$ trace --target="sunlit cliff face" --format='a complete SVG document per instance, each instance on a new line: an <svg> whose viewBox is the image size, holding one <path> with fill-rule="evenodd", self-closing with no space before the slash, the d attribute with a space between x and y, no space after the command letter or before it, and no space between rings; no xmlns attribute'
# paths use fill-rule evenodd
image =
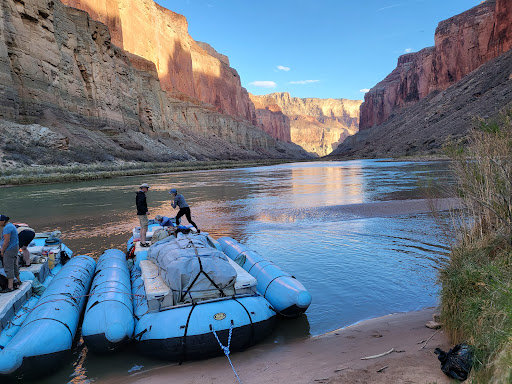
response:
<svg viewBox="0 0 512 384"><path fill-rule="evenodd" d="M258 124L263 130L279 140L290 141L299 145L307 151L322 156L330 154L345 138L354 134L358 131L359 119L359 108L362 102L358 100L334 99L302 98L291 97L289 93L273 93L268 95L258 96L250 94L251 99L255 106Z"/></svg>
<svg viewBox="0 0 512 384"><path fill-rule="evenodd" d="M162 7L150 0L62 0L64 4L81 9L89 13L91 18L103 22L111 31L112 43L131 53L142 57L154 63L159 77L162 89L171 93L173 97L190 100L190 98L212 105L220 112L236 117L241 117L252 122L254 118L254 110L246 92L241 86L240 78L234 69L229 67L229 60L220 60L218 56L210 54L192 39L188 32L188 24L185 17Z"/></svg>

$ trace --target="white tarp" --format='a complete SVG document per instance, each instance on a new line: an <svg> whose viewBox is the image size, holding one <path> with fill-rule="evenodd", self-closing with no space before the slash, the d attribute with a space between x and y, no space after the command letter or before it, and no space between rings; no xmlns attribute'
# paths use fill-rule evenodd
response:
<svg viewBox="0 0 512 384"><path fill-rule="evenodd" d="M160 275L173 292L174 298L174 303L197 301L222 297L221 290L227 295L233 294L237 273L230 264L225 254L210 245L205 235L195 234L186 235L179 233L178 238L170 237L153 244L148 251L148 259L154 262L160 269Z"/></svg>

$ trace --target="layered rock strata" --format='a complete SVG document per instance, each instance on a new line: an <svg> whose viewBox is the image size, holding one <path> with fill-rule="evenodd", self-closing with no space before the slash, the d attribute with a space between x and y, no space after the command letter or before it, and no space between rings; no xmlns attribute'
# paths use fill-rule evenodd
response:
<svg viewBox="0 0 512 384"><path fill-rule="evenodd" d="M185 17L162 7L150 0L61 0L64 4L88 12L93 20L102 21L112 32L112 43L135 55L140 56L154 63L163 89L172 93L175 98L186 99L195 99L214 106L219 112L255 122L254 108L245 89L241 87L240 78L236 70L230 67L226 56L219 54L207 44L195 42L188 33L188 24Z"/></svg>
<svg viewBox="0 0 512 384"><path fill-rule="evenodd" d="M324 156L330 153L347 137L354 134L358 131L359 119L359 109L361 102L356 100L336 99L301 98L291 97L289 93L273 93L268 95L258 96L250 94L251 99L255 106L258 125L273 137L283 141L292 142L299 145L309 152Z"/></svg>
<svg viewBox="0 0 512 384"><path fill-rule="evenodd" d="M426 155L439 153L446 143L464 143L469 130L477 126L480 118L493 118L503 110L512 110L512 49L481 66L444 91L434 91L418 102L399 111L382 124L363 130L346 140L330 155L334 158L391 157L407 155Z"/></svg>
<svg viewBox="0 0 512 384"><path fill-rule="evenodd" d="M435 46L413 53L401 56L398 60L397 68L382 81L366 93L364 102L361 107L360 122L360 130L364 130L370 127L381 124L402 108L414 104L434 91L443 91L483 64L509 50L512 45L512 0L488 0L463 13L441 22L435 32Z"/></svg>
<svg viewBox="0 0 512 384"><path fill-rule="evenodd" d="M202 103L194 98L173 98L163 89L155 63L122 50L112 43L110 32L105 24L92 20L85 11L65 6L60 1L46 0L5 0L0 8L0 119L26 124L39 124L50 129L55 135L67 137L69 150L94 151L116 157L125 157L143 160L248 158L253 157L292 157L305 155L295 147L278 142L246 120L222 113L210 104ZM172 25L173 17L183 24L183 19L170 12L171 19L158 21ZM114 34L122 36L125 29L118 26ZM106 6L113 4L112 0L102 3ZM12 145L19 138L9 138ZM113 12L111 19L117 18Z"/></svg>

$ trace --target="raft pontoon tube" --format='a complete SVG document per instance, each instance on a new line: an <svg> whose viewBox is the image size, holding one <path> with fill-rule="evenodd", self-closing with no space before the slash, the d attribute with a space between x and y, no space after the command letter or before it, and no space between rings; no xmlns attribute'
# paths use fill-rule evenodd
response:
<svg viewBox="0 0 512 384"><path fill-rule="evenodd" d="M131 293L130 273L126 261L126 256L121 250L111 249L104 252L102 256L98 259L97 266L82 325L82 334L85 344L96 353L107 353L114 350L131 339L134 330L133 307Z"/></svg>
<svg viewBox="0 0 512 384"><path fill-rule="evenodd" d="M258 284L257 289L270 303L279 314L286 317L296 317L305 312L309 306L312 299L311 295L302 284L297 279L257 253L251 250L244 245L229 237L222 237L217 240L224 253L257 279Z"/></svg>
<svg viewBox="0 0 512 384"><path fill-rule="evenodd" d="M71 347L77 330L80 317L93 276L96 264L93 258L86 256L77 256L70 260L53 279L34 308L26 318L18 332L0 353L0 374L9 374L15 372L37 375L49 372L57 368L61 360Z"/></svg>
<svg viewBox="0 0 512 384"><path fill-rule="evenodd" d="M179 305L157 312L151 312L149 307L140 268L133 267L131 272L132 276L132 291L134 299L134 312L137 319L134 338L137 344L137 349L143 354L161 359L177 361L201 359L223 354L215 335L224 346L229 346L230 352L244 349L256 343L270 334L275 324L275 312L265 298L258 294L245 295L240 297L223 298L200 302L196 304L187 304Z"/></svg>

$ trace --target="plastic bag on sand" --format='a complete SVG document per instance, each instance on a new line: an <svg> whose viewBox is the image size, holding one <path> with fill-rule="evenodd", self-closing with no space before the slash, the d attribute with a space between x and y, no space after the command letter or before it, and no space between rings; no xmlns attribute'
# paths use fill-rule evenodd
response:
<svg viewBox="0 0 512 384"><path fill-rule="evenodd" d="M462 381L466 380L471 370L473 362L473 353L471 347L465 344L458 344L447 352L442 351L440 348L436 348L434 352L438 357L441 363L441 368L444 373L451 378Z"/></svg>

